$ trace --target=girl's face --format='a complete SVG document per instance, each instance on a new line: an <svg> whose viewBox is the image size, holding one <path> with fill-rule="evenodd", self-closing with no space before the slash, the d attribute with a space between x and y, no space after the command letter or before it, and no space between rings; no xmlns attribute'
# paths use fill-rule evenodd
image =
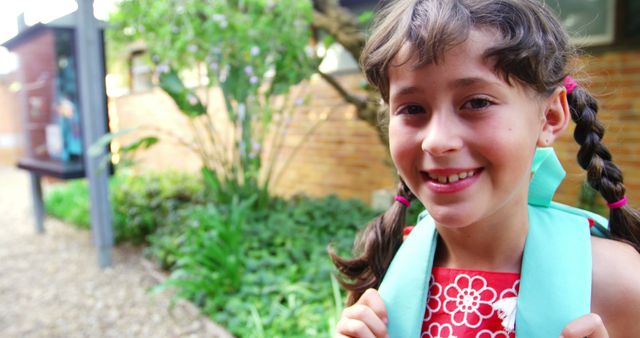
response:
<svg viewBox="0 0 640 338"><path fill-rule="evenodd" d="M510 85L494 72L491 61L483 57L484 51L491 46L495 36L491 31L472 30L466 42L449 50L439 62L416 68L412 61L401 64L412 52L411 48L404 48L389 67L390 99L389 137L391 154L400 175L438 223L444 227L458 228L477 223L508 219L509 212L526 206L532 159L543 125L543 109L539 98L533 91L515 83Z"/></svg>

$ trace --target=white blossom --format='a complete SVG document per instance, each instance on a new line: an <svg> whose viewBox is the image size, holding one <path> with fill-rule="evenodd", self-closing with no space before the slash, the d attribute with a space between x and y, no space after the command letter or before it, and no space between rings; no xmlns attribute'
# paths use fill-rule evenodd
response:
<svg viewBox="0 0 640 338"><path fill-rule="evenodd" d="M156 70L158 74L161 74L169 72L170 68L169 67L166 63L162 63L157 66Z"/></svg>
<svg viewBox="0 0 640 338"><path fill-rule="evenodd" d="M198 100L196 96L190 93L187 97L188 102L193 106L197 104L198 102Z"/></svg>
<svg viewBox="0 0 640 338"><path fill-rule="evenodd" d="M217 13L211 16L211 19L216 22L226 21L226 19L225 15Z"/></svg>
<svg viewBox="0 0 640 338"><path fill-rule="evenodd" d="M254 141L252 145L252 150L256 152L260 151L261 147L261 144L255 141Z"/></svg>
<svg viewBox="0 0 640 338"><path fill-rule="evenodd" d="M238 106L238 117L240 121L243 121L245 119L246 109L245 104L243 103L239 103Z"/></svg>

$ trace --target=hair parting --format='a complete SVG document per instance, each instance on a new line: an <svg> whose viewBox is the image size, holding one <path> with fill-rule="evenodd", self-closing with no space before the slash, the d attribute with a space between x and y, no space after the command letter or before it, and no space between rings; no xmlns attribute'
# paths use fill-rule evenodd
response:
<svg viewBox="0 0 640 338"><path fill-rule="evenodd" d="M390 208L383 214L372 220L357 237L354 247L355 258L343 258L338 256L330 246L328 249L330 257L342 275L338 277L339 282L349 291L348 304L353 305L368 288L377 288L382 280L393 257L402 243L403 231L407 207L399 202L394 202ZM414 196L404 182L400 180L397 193L410 201L414 200Z"/></svg>

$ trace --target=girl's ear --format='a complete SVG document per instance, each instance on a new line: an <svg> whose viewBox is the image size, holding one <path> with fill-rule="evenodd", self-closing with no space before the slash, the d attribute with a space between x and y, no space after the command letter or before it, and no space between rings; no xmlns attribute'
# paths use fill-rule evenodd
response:
<svg viewBox="0 0 640 338"><path fill-rule="evenodd" d="M551 145L561 134L567 127L570 120L570 112L567 99L566 89L562 86L559 86L544 102L544 116L542 117L543 121L537 144L538 147L546 147Z"/></svg>

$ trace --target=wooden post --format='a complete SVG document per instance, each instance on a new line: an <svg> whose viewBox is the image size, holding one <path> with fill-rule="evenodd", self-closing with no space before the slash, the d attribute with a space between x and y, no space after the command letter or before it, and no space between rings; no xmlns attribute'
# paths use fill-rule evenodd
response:
<svg viewBox="0 0 640 338"><path fill-rule="evenodd" d="M105 81L103 51L103 47L97 20L93 14L93 0L77 0L78 6L75 34L78 60L80 101L84 148L85 148L84 157L86 173L89 185L92 233L98 256L98 262L101 269L112 265L112 250L113 244L112 219L108 190L108 171L100 167L100 160L105 154L94 157L89 155L87 149L107 132L105 104Z"/></svg>

